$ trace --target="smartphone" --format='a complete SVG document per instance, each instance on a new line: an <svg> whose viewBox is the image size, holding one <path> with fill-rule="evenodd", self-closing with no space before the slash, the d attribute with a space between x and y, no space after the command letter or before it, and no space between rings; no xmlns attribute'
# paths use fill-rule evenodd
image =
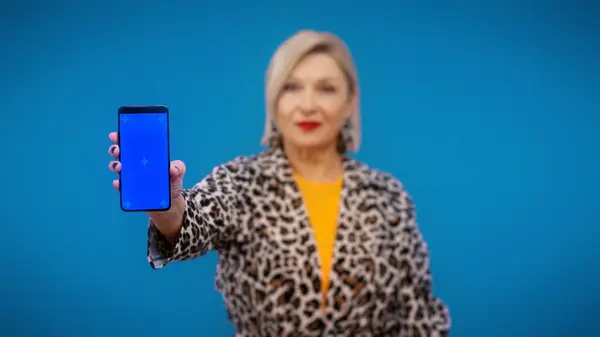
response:
<svg viewBox="0 0 600 337"><path fill-rule="evenodd" d="M123 211L132 212L167 211L171 206L170 157L169 122L169 109L165 106L123 106L118 109L118 130L119 160L121 164L120 181L120 206Z"/></svg>

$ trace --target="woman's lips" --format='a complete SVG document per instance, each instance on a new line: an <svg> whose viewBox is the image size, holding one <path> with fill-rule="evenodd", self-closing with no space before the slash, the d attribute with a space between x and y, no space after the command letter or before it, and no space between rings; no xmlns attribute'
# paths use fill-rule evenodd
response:
<svg viewBox="0 0 600 337"><path fill-rule="evenodd" d="M305 131L312 131L318 128L321 124L320 122L306 121L302 122L299 122L295 124L300 128Z"/></svg>

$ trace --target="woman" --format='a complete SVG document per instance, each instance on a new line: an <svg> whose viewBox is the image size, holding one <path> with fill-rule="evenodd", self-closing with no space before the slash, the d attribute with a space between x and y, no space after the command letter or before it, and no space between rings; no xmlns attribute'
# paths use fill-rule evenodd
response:
<svg viewBox="0 0 600 337"><path fill-rule="evenodd" d="M447 306L433 296L427 249L415 221L413 203L400 183L390 175L370 168L348 156L346 151L357 151L359 144L358 80L352 58L344 43L332 34L302 31L283 43L273 57L266 75L266 124L263 142L269 149L252 157L239 157L214 169L212 173L191 189L182 189L182 179L186 169L182 161L172 162L173 206L169 212L149 213L148 260L153 268L160 268L169 263L199 257L213 249L220 255L217 282L239 337L330 336L358 337L363 336L447 336L451 324ZM108 165L115 173L121 171L118 161ZM113 144L108 152L118 158L119 149ZM118 135L112 132L110 139L116 143ZM116 179L113 187L120 188Z"/></svg>

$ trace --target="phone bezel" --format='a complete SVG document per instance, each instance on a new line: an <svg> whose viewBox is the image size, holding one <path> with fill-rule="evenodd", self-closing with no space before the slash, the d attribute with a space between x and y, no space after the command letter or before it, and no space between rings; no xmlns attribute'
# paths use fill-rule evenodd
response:
<svg viewBox="0 0 600 337"><path fill-rule="evenodd" d="M170 147L170 115L168 107L163 105L158 105L154 106L123 106L118 109L118 137L117 146L121 147L120 141L121 127L121 116L127 114L150 113L166 113L167 135L167 149L168 155L167 170L168 174L167 178L169 183L169 191L171 190L170 167L171 158ZM122 186L121 176L119 172L119 184L120 208L125 212L162 212L170 210L172 206L172 198L171 193L169 193L168 200L168 205L166 208L152 209L140 209L130 210L125 208L123 204L123 197L121 192ZM121 151L119 151L119 163L121 159Z"/></svg>

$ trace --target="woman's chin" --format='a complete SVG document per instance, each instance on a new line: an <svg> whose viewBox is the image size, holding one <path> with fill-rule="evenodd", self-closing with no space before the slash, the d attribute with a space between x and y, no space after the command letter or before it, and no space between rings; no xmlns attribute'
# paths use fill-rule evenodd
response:
<svg viewBox="0 0 600 337"><path fill-rule="evenodd" d="M291 142L294 147L301 149L306 149L315 150L328 148L331 145L333 145L332 142L326 140L321 137L317 137L303 136L305 137L300 137Z"/></svg>

